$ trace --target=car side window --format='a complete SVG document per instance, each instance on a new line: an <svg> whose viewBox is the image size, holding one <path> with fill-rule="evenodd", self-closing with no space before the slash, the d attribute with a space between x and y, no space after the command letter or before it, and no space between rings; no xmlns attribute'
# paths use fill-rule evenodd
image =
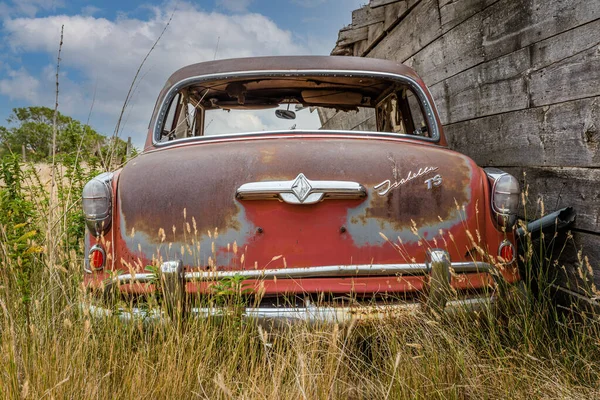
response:
<svg viewBox="0 0 600 400"><path fill-rule="evenodd" d="M429 137L428 129L424 115L418 99L413 92L408 89L403 89L387 96L377 104L376 110L377 122L377 131Z"/></svg>
<svg viewBox="0 0 600 400"><path fill-rule="evenodd" d="M203 109L199 106L195 106L189 99L186 92L183 91L176 94L172 100L165 118L161 137L161 141L167 141L195 136L199 136L199 129L202 125Z"/></svg>
<svg viewBox="0 0 600 400"><path fill-rule="evenodd" d="M431 137L430 133L428 129L425 117L420 102L416 96L412 91L405 91L409 109L412 117L414 128L413 134L420 136L427 137Z"/></svg>

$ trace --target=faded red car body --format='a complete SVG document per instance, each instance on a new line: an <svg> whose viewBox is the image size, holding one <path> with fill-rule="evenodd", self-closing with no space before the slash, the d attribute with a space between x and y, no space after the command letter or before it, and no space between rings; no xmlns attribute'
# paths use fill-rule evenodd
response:
<svg viewBox="0 0 600 400"><path fill-rule="evenodd" d="M392 62L341 57L279 57L216 61L183 68L171 77L159 97L143 152L111 177L111 214L109 228L99 235L89 232L85 251L97 245L106 251L105 265L101 268L86 267L85 283L98 291L120 271L128 275L143 274L147 266L181 259L185 271L217 271L280 270L329 266L380 266L402 264L427 264L428 249L443 249L453 263L484 262L495 265L508 284L520 280L515 261L496 258L502 243L510 243L514 254L514 236L511 229L503 229L491 204L493 183L489 174L467 157L447 148L440 121L429 92L419 77L409 68ZM218 79L234 78L245 71L258 71L267 76L286 72L292 76L300 73L322 76L327 72L353 74L403 76L418 86L431 108L426 109L429 137L344 131L304 131L300 129L247 135L228 135L157 142L157 120L162 119L161 106L172 89L194 77L220 74ZM267 296L314 293L373 295L427 292L429 275L386 273L380 270L376 273L300 275L284 278L250 278L244 283ZM362 195L349 198L328 198L328 194L313 204L295 204L267 197L247 198L239 191L248 183L301 183L305 177L311 190L321 182L355 182L363 189ZM450 285L458 291L488 287L492 281L489 272L452 274ZM207 293L217 280L189 279L184 282L187 293ZM153 285L132 280L121 283L120 290L125 293L144 293L154 290Z"/></svg>

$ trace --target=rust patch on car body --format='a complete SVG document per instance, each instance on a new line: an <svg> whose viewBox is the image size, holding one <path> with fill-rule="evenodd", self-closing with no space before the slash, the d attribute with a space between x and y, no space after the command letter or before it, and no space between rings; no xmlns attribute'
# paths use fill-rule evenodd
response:
<svg viewBox="0 0 600 400"><path fill-rule="evenodd" d="M219 143L205 142L141 155L120 174L118 195L120 234L117 246L147 260L157 257L168 259L173 257L182 258L188 266L205 266L210 264L224 268L264 267L270 263L298 266L401 261L401 256L393 246L385 243L384 236L395 240L399 237L405 246L418 246L419 238L432 239L439 231L463 228L464 222L475 217L472 188L480 183L471 161L466 157L433 145L401 140L352 139L330 135L311 135L306 137L297 134L278 138L265 137L261 140L241 140ZM236 189L244 183L294 179L300 172L313 180L352 180L361 184L369 191L366 199L346 200L327 200L311 205L286 204L275 200L235 200ZM380 196L374 188L379 182L431 165L436 166L444 180L444 184L429 191L422 176L390 191L386 196ZM234 243L239 250L233 255ZM239 260L244 253L244 266ZM265 163L265 153L270 161Z"/></svg>

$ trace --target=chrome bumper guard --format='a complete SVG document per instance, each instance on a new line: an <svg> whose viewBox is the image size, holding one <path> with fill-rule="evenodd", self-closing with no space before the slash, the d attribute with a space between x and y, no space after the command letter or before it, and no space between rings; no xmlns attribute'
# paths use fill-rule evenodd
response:
<svg viewBox="0 0 600 400"><path fill-rule="evenodd" d="M328 266L276 269L232 271L184 272L182 261L171 261L163 263L160 270L161 289L167 314L172 318L180 318L185 314L202 317L225 315L228 311L217 308L197 308L185 309L185 282L207 282L241 276L249 280L273 279L324 278L372 276L429 276L429 283L427 299L423 306L419 303L406 303L374 306L323 307L307 304L303 307L251 307L243 309L243 316L251 318L338 322L361 318L383 317L397 312L416 311L422 308L438 311L463 308L469 310L479 309L482 305L494 302L495 298L488 296L461 300L447 301L451 291L450 281L453 274L476 273L488 273L501 290L505 285L504 279L494 265L483 262L463 262L451 263L448 253L443 250L434 249L427 252L427 262L420 264L384 264ZM157 278L154 274L141 273L139 274L122 274L107 282L106 289L109 292L120 284L151 283ZM126 320L138 317L151 319L162 318L162 314L156 311L150 312L140 309L133 309L129 311L119 311L120 318ZM88 305L89 312L96 316L106 316L113 313L109 310Z"/></svg>

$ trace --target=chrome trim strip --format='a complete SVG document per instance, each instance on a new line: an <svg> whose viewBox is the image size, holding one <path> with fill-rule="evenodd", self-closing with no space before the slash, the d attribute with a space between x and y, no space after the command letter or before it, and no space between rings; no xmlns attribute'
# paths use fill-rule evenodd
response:
<svg viewBox="0 0 600 400"><path fill-rule="evenodd" d="M430 273L430 263L415 263L411 264L367 264L355 265L321 266L296 268L267 269L227 271L184 272L184 281L216 281L221 279L241 276L247 279L273 279L322 278L376 276L419 275L426 275ZM458 262L449 264L453 273L494 273L496 270L494 265L482 262ZM152 273L139 273L137 274L122 274L113 279L113 283L149 283L157 278Z"/></svg>
<svg viewBox="0 0 600 400"><path fill-rule="evenodd" d="M404 139L413 140L417 142L427 139L426 143L432 145L439 145L436 141L432 141L426 138L405 134L368 131L321 130L284 130L248 132L207 136L189 137L166 142L160 142L155 144L155 148L145 150L144 154L155 151L178 147L188 143L217 142L231 141L249 138L273 139L296 138L309 138L321 135L330 137L333 135L346 136L346 138L353 138L354 136L367 139Z"/></svg>
<svg viewBox="0 0 600 400"><path fill-rule="evenodd" d="M224 135L193 137L164 142L156 140L171 101L180 88L205 81L228 78L250 77L261 76L268 77L317 76L351 76L385 78L396 80L408 84L417 95L423 108L432 137L428 138L414 135L385 133L386 132L368 132L375 136L379 135L410 138L427 142L439 142L441 135L433 112L433 108L424 90L415 80L407 76L390 73L354 70L325 70L317 69L313 70L274 70L231 72L203 75L187 78L173 85L164 97L156 117L152 131L152 142L155 147L162 147L177 143L222 137ZM263 134L272 132L251 132L251 134ZM233 134L228 137L237 137L245 134ZM328 132L323 129L317 132Z"/></svg>
<svg viewBox="0 0 600 400"><path fill-rule="evenodd" d="M422 304L418 302L401 303L371 306L370 305L344 306L337 307L333 306L317 306L310 304L304 307L247 307L242 314L243 317L269 321L270 320L317 322L325 323L336 322L346 322L356 319L379 319L387 317L392 317L398 313L407 314L415 314L422 310ZM165 314L157 309L150 310L139 308L133 308L129 310L120 309L115 311L109 309L88 304L81 304L82 309L89 311L90 315L97 318L105 318L114 315L124 322L141 319L147 321L166 321ZM447 313L464 311L469 312L480 311L496 303L497 298L493 295L488 297L484 296L448 301L443 311ZM232 311L217 307L213 308L203 307L201 308L191 308L187 314L195 317L206 318L226 315Z"/></svg>
<svg viewBox="0 0 600 400"><path fill-rule="evenodd" d="M321 201L324 199L357 199L366 197L367 193L366 189L358 183L349 181L341 181L309 180L301 172L294 180L282 181L271 181L253 182L244 184L239 187L236 192L236 198L240 200L255 200L278 199L287 203L294 204L313 204Z"/></svg>

